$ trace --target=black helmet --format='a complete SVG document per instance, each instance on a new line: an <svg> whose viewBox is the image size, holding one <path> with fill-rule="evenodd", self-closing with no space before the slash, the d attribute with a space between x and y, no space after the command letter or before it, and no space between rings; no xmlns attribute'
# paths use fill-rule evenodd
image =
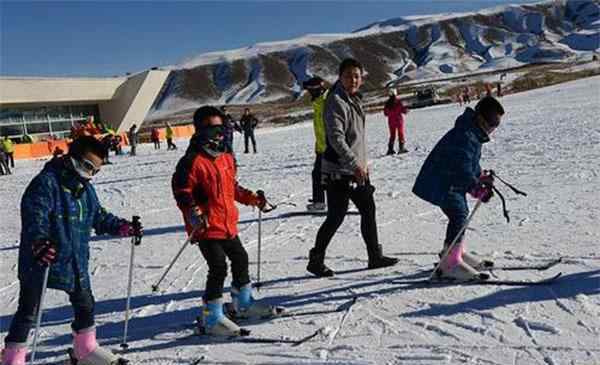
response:
<svg viewBox="0 0 600 365"><path fill-rule="evenodd" d="M209 117L216 116L221 117L224 121L225 117L221 111L217 108L213 106L205 106L198 108L195 112L193 116L193 122L196 132L200 130L205 119Z"/></svg>

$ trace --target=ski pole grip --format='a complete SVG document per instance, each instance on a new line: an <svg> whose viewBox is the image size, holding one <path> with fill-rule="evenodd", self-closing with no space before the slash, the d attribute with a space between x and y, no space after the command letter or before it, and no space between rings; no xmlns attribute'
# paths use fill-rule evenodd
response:
<svg viewBox="0 0 600 365"><path fill-rule="evenodd" d="M136 215L132 216L132 225L135 233L135 237L134 244L136 245L140 245L141 243L141 237L139 233L141 229L141 220L140 216Z"/></svg>

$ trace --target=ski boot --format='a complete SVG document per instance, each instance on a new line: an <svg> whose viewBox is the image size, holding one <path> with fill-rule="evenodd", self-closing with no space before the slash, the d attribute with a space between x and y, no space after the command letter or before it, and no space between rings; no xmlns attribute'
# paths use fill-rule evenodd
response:
<svg viewBox="0 0 600 365"><path fill-rule="evenodd" d="M324 253L318 253L314 248L309 251L309 262L306 269L311 273L318 277L330 277L334 276L334 271L332 270L324 264Z"/></svg>
<svg viewBox="0 0 600 365"><path fill-rule="evenodd" d="M69 353L71 365L124 365L129 363L127 359L119 358L110 351L98 345L96 338L96 330L94 326L80 331L73 334L73 348L68 351Z"/></svg>
<svg viewBox="0 0 600 365"><path fill-rule="evenodd" d="M399 143L399 144L398 154L402 154L410 152L405 148L405 144L403 143Z"/></svg>
<svg viewBox="0 0 600 365"><path fill-rule="evenodd" d="M312 212L325 212L327 208L326 204L323 202L312 202L312 203L307 205L307 211Z"/></svg>
<svg viewBox="0 0 600 365"><path fill-rule="evenodd" d="M202 316L199 331L200 329L200 334L215 336L225 336L229 337L236 336L240 336L250 332L243 329L225 316L223 309L223 300L220 298L209 301L206 303L202 312Z"/></svg>
<svg viewBox="0 0 600 365"><path fill-rule="evenodd" d="M368 263L368 269L375 269L392 266L398 263L400 259L384 256L382 252L382 245L376 245L372 249L368 249L369 262Z"/></svg>
<svg viewBox="0 0 600 365"><path fill-rule="evenodd" d="M462 257L465 263L466 263L472 267L477 270L488 270L493 269L494 265L494 262L490 260L480 259L480 258L465 251L464 253L463 251Z"/></svg>
<svg viewBox="0 0 600 365"><path fill-rule="evenodd" d="M478 271L483 270L491 270L494 266L494 262L490 260L481 259L474 255L468 253L464 248L464 244L461 244L462 248L462 259L465 263L473 268ZM448 247L445 243L443 250L437 255L442 258L446 251Z"/></svg>
<svg viewBox="0 0 600 365"><path fill-rule="evenodd" d="M1 363L3 365L25 365L26 361L27 347L26 343L7 343L5 348L2 350Z"/></svg>
<svg viewBox="0 0 600 365"><path fill-rule="evenodd" d="M394 155L395 153L393 146L393 143L389 143L388 145L388 149L386 154L387 156Z"/></svg>
<svg viewBox="0 0 600 365"><path fill-rule="evenodd" d="M262 319L273 318L283 314L285 310L283 307L273 306L268 304L255 301L252 295L252 285L249 283L238 289L232 286L231 290L232 302L235 318L240 319Z"/></svg>
<svg viewBox="0 0 600 365"><path fill-rule="evenodd" d="M444 281L453 281L462 282L486 280L489 279L489 275L485 273L481 273L476 270L465 262L463 260L463 244L459 242L453 249L443 260L439 265L435 274L437 279Z"/></svg>

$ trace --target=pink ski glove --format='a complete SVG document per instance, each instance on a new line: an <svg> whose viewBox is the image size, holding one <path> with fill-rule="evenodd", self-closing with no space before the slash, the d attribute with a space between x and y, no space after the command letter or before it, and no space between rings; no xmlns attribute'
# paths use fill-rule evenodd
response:
<svg viewBox="0 0 600 365"><path fill-rule="evenodd" d="M487 203L493 196L493 191L491 187L491 186L484 185L480 185L469 191L470 195L477 199L482 201L483 203Z"/></svg>
<svg viewBox="0 0 600 365"><path fill-rule="evenodd" d="M128 237L135 236L142 237L143 235L143 228L140 223L140 227L136 229L136 227L130 222L125 221L119 228L118 233L119 237Z"/></svg>
<svg viewBox="0 0 600 365"><path fill-rule="evenodd" d="M120 237L128 237L132 235L133 233L133 229L132 225L128 222L124 222L119 228L119 229L118 233Z"/></svg>

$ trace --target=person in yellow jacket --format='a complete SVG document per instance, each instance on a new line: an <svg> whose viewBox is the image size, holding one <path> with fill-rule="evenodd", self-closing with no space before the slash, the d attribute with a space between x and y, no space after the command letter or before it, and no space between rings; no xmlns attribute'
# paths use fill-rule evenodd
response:
<svg viewBox="0 0 600 365"><path fill-rule="evenodd" d="M326 149L326 142L325 125L323 115L327 94L327 90L325 86L325 82L322 78L315 76L303 83L303 87L310 93L313 107L313 123L315 138L315 152L316 156L312 173L312 202L307 206L307 210L312 211L326 211L325 194L321 179L321 170L322 156Z"/></svg>
<svg viewBox="0 0 600 365"><path fill-rule="evenodd" d="M10 167L14 168L15 167L14 160L14 144L11 139L9 139L7 135L2 140L1 147L4 152L5 152L7 161L7 164L10 163Z"/></svg>
<svg viewBox="0 0 600 365"><path fill-rule="evenodd" d="M165 135L167 143L167 150L175 150L178 148L177 147L173 142L174 132L170 124L168 123L166 123L166 128Z"/></svg>

